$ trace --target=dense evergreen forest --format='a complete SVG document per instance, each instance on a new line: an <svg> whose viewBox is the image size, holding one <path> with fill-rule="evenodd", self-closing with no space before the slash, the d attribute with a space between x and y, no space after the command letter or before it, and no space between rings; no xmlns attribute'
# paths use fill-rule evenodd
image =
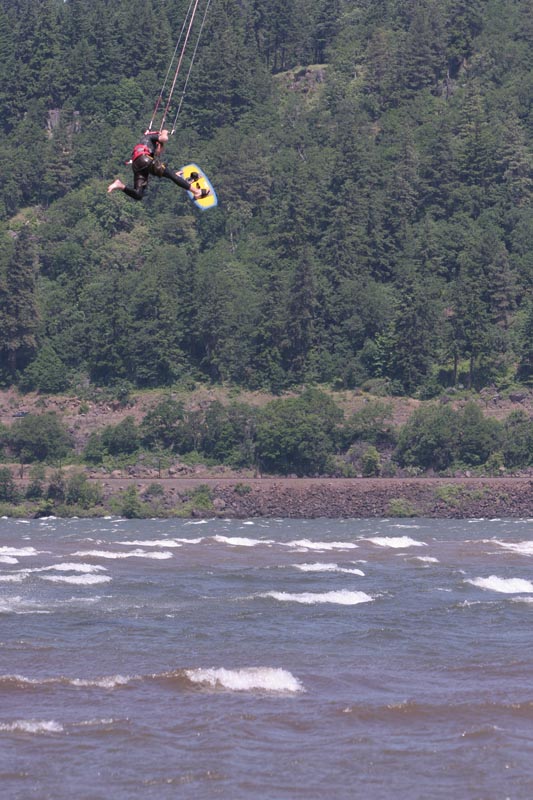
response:
<svg viewBox="0 0 533 800"><path fill-rule="evenodd" d="M533 0L212 0L179 125L165 152L174 167L193 161L204 167L219 193L220 207L201 214L174 184L152 178L143 203L134 203L120 192L106 195L107 184L116 177L131 179L125 160L149 120L188 4L183 0L0 0L0 99L3 146L0 152L0 383L58 393L86 384L143 388L210 381L279 393L296 385L318 383L340 388L370 387L381 392L431 398L453 385L506 387L533 381Z"/></svg>

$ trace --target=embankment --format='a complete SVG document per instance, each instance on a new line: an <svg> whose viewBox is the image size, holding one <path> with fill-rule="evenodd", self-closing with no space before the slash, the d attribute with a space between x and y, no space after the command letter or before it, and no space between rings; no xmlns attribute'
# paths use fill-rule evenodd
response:
<svg viewBox="0 0 533 800"><path fill-rule="evenodd" d="M311 518L363 518L397 516L412 516L436 518L533 517L533 479L515 478L445 478L357 479L292 479L256 478L252 479L216 478L163 478L158 481L164 491L165 507L177 510L191 499L199 486L208 487L212 508L192 508L191 515L217 515L235 518L256 517ZM150 482L137 479L107 479L102 482L106 501L134 485L142 499Z"/></svg>

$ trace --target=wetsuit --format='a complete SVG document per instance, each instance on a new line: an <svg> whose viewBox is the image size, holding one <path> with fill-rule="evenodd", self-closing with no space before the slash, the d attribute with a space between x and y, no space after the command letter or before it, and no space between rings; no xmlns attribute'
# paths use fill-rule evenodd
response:
<svg viewBox="0 0 533 800"><path fill-rule="evenodd" d="M159 131L145 134L134 149L132 155L132 167L134 174L134 188L124 187L124 193L136 200L141 200L147 187L149 177L151 174L169 179L187 191L190 187L190 183L178 175L165 164L160 161L158 157Z"/></svg>

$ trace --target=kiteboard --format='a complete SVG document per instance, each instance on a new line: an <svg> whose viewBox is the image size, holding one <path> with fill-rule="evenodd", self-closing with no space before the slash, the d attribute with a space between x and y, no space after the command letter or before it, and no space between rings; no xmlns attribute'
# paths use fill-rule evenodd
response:
<svg viewBox="0 0 533 800"><path fill-rule="evenodd" d="M196 188L209 190L209 194L205 197L195 200L191 191L187 193L197 207L203 210L214 207L218 205L218 199L215 190L206 175L202 172L198 166L193 163L181 168L180 173L184 179L193 184Z"/></svg>

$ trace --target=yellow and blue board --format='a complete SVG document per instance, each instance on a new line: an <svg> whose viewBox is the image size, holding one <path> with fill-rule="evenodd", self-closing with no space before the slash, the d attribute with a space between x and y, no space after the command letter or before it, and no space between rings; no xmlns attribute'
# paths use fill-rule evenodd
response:
<svg viewBox="0 0 533 800"><path fill-rule="evenodd" d="M184 167L180 171L185 179L191 183L197 188L204 189L209 189L210 193L206 197L195 200L192 193L188 192L189 197L193 200L194 204L203 211L218 205L218 199L215 191L211 183L207 177L196 164L192 163Z"/></svg>

